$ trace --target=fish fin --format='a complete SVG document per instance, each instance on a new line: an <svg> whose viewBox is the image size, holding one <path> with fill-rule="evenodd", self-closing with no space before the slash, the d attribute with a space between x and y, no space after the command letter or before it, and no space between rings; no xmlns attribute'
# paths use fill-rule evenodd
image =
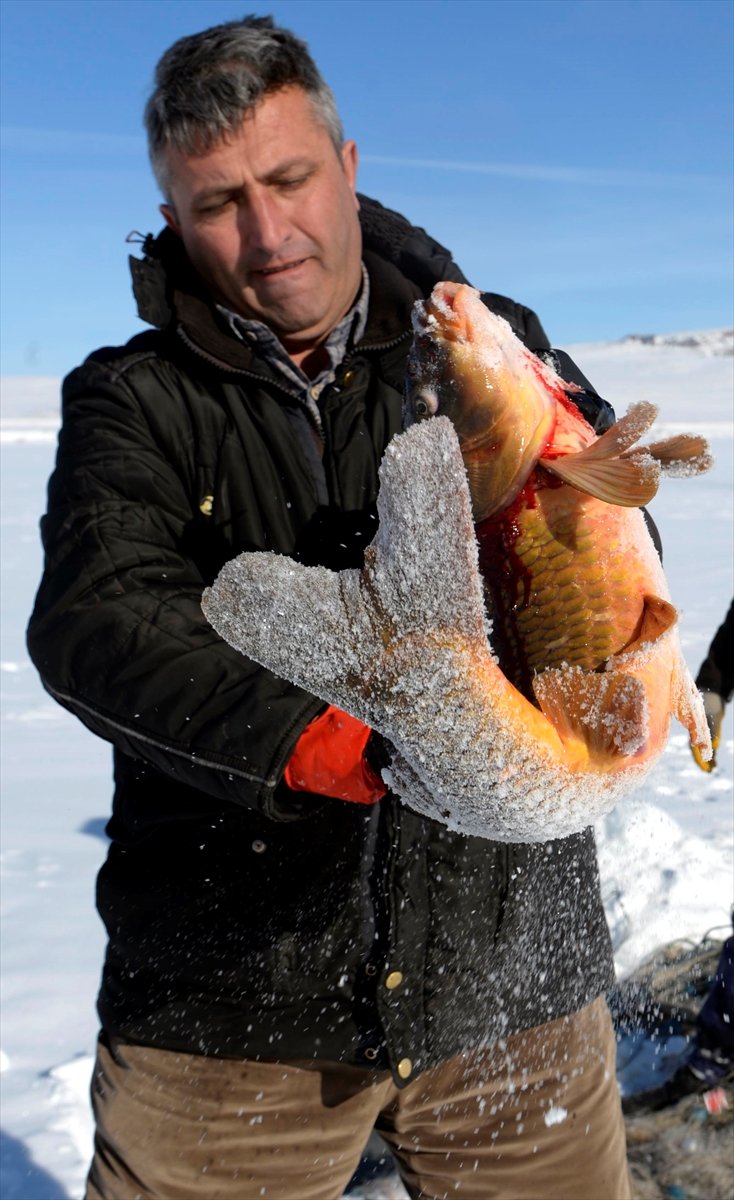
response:
<svg viewBox="0 0 734 1200"><path fill-rule="evenodd" d="M637 677L645 681L647 688L656 687L655 657L649 654L650 648L671 632L678 623L678 612L670 602L652 594L646 594L643 600L643 610L639 631L635 638L622 652L608 660L607 670L611 672L635 672ZM671 697L672 711L678 720L688 731L692 748L706 762L711 755L711 742L702 699L678 646L672 664Z"/></svg>
<svg viewBox="0 0 734 1200"><path fill-rule="evenodd" d="M576 455L570 455L554 460L540 459L540 465L578 490L610 504L622 507L641 507L649 503L657 493L660 473L660 468L652 458L639 455L628 458L617 458L606 461L582 459L583 451Z"/></svg>
<svg viewBox="0 0 734 1200"><path fill-rule="evenodd" d="M627 412L608 429L574 457L582 456L588 460L598 459L603 460L619 456L636 444L642 436L654 423L658 414L656 406L643 400L630 406Z"/></svg>
<svg viewBox="0 0 734 1200"><path fill-rule="evenodd" d="M502 493L497 486L497 468L495 458L491 456L488 458L464 459L464 466L469 485L470 495L482 497L482 503L481 512L475 511L475 518L485 520L503 506L501 502Z"/></svg>
<svg viewBox="0 0 734 1200"><path fill-rule="evenodd" d="M605 761L634 756L646 743L649 728L647 696L644 685L635 676L622 672L588 672L579 667L564 667L546 670L534 678L533 688L541 710L554 727L564 743L582 742L587 748L589 758L599 765Z"/></svg>
<svg viewBox="0 0 734 1200"><path fill-rule="evenodd" d="M676 625L678 621L678 612L670 602L652 594L646 594L643 598L643 607L638 630L634 639L620 652L607 661L607 670L627 662L630 656L635 654L648 644L655 642Z"/></svg>
<svg viewBox="0 0 734 1200"><path fill-rule="evenodd" d="M634 451L630 449L655 421L657 414L657 408L647 401L631 406L625 415L600 437L577 453L553 458L540 458L540 464L568 484L605 502L624 507L639 507L649 502L657 492L661 467L655 457L639 449Z"/></svg>
<svg viewBox="0 0 734 1200"><path fill-rule="evenodd" d="M713 460L708 443L704 437L695 434L683 433L640 447L640 451L649 455L660 464L661 470L665 475L686 477L704 473L710 469L713 464Z"/></svg>

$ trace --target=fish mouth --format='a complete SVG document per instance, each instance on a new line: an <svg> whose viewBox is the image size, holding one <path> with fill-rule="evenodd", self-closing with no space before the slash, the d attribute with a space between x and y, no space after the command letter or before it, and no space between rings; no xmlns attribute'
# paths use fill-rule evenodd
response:
<svg viewBox="0 0 734 1200"><path fill-rule="evenodd" d="M469 285L449 281L445 281L435 286L429 298L415 306L413 321L415 335L457 343L469 342L472 335L471 302L481 294Z"/></svg>

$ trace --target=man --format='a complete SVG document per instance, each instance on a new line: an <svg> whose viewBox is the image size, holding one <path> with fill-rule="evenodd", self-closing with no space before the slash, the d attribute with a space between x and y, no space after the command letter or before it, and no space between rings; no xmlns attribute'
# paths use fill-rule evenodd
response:
<svg viewBox="0 0 734 1200"><path fill-rule="evenodd" d="M98 905L110 935L99 1001L102 1030L93 1088L97 1133L87 1197L282 1198L324 1200L341 1196L373 1126L389 1141L410 1196L621 1198L629 1194L610 1020L601 996L612 976L591 832L539 846L497 844L460 836L405 809L381 782L371 730L246 660L219 639L201 616L200 595L225 561L244 550L270 550L334 568L357 566L374 534L378 466L386 445L399 428L412 305L442 279L464 279L447 251L398 216L357 195L355 143L343 140L333 100L301 41L266 18L246 18L179 41L162 57L146 115L150 146L167 228L132 265L140 315L156 327L120 348L99 350L65 381L63 427L43 530L47 560L28 639L48 691L115 747L115 794L108 859L99 876ZM550 349L535 314L503 297L486 297L533 349ZM589 391L578 400L592 420L608 420L603 403Z"/></svg>
<svg viewBox="0 0 734 1200"><path fill-rule="evenodd" d="M723 942L707 995L697 1015L694 1029L677 1068L661 1085L626 1096L623 1107L626 1112L656 1111L676 1103L684 1097L696 1093L705 1093L719 1087L732 1087L734 1083L734 933ZM696 682L702 696L714 753L710 760L704 761L696 748L692 750L695 762L706 773L716 769L716 752L720 744L725 711L734 694L734 599L712 639L706 655L698 670Z"/></svg>
<svg viewBox="0 0 734 1200"><path fill-rule="evenodd" d="M698 766L708 773L716 768L716 752L720 744L722 727L726 706L731 700L734 693L734 599L730 604L725 617L713 637L707 653L696 676L696 683L701 693L711 736L714 755L708 762L703 762L698 753L694 751L694 758Z"/></svg>

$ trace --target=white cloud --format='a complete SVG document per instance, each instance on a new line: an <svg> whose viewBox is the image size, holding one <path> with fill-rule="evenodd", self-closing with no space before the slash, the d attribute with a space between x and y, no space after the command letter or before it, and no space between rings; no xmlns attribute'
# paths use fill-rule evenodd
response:
<svg viewBox="0 0 734 1200"><path fill-rule="evenodd" d="M362 163L377 165L481 174L581 186L603 187L614 186L624 187L659 186L709 186L716 181L715 177L682 173L669 173L605 168L556 166L540 164L477 162L378 155L366 153L360 155Z"/></svg>
<svg viewBox="0 0 734 1200"><path fill-rule="evenodd" d="M146 155L146 142L144 136L69 130L58 130L5 126L0 129L0 147L5 151L45 154L66 154L77 153Z"/></svg>

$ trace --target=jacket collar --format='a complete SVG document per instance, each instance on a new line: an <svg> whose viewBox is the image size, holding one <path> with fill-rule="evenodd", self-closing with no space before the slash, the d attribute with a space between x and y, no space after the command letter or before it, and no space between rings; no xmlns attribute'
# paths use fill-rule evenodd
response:
<svg viewBox="0 0 734 1200"><path fill-rule="evenodd" d="M360 346L366 350L379 348L402 339L410 332L410 316L414 302L429 293L434 284L442 279L466 280L446 249L400 215L384 208L377 202L360 195L360 219L363 236L363 258L370 277L370 300L366 330ZM148 234L143 243L143 258L130 257L133 289L141 319L161 329L178 328L192 346L225 367L252 369L254 354L251 348L222 327L201 280L189 262L181 240L167 227L156 237Z"/></svg>

